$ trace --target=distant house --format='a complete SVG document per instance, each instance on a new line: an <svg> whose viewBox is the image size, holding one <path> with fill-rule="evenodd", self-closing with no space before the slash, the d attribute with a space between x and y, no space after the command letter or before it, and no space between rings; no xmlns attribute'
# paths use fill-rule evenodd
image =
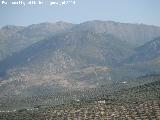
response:
<svg viewBox="0 0 160 120"><path fill-rule="evenodd" d="M124 84L125 84L128 82L126 81L121 82Z"/></svg>
<svg viewBox="0 0 160 120"><path fill-rule="evenodd" d="M98 102L98 103L103 104L107 103L106 102L105 100L101 100L99 101Z"/></svg>

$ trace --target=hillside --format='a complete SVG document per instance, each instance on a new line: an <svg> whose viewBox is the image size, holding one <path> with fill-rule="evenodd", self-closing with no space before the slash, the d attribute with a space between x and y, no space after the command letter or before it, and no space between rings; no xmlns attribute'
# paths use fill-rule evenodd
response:
<svg viewBox="0 0 160 120"><path fill-rule="evenodd" d="M145 43L145 44L135 48L133 54L126 59L120 63L119 62L119 66L115 68L112 74L113 78L116 79L128 79L132 78L149 74L159 74L160 72L160 39L159 37L150 41ZM120 78L118 77L121 76Z"/></svg>
<svg viewBox="0 0 160 120"><path fill-rule="evenodd" d="M82 71L87 68L93 65L95 66L99 66L103 68L110 68L118 63L122 60L126 58L132 51L127 43L118 39L111 35L93 33L87 32L72 33L68 33L60 34L46 40L41 41L25 49L18 53L14 54L6 59L0 63L1 73L2 76L8 76L9 82L13 80L18 81L22 81L25 87L24 89L34 86L40 86L44 84L59 84L59 81L56 82L56 78L62 80L60 86L64 86L68 85L68 88L72 88L72 87L76 89L76 85L78 84L77 88L81 88L89 86L96 86L96 84L103 84L96 79L96 75L93 68L92 72L87 74L84 72L81 74L72 75L77 71ZM105 78L108 73L104 71L101 75L102 79L107 82L109 77ZM122 46L128 46L125 48Z"/></svg>
<svg viewBox="0 0 160 120"><path fill-rule="evenodd" d="M4 27L0 29L0 61L3 60L8 57L12 56L13 53L19 52L24 49L37 42L54 35L54 34L58 34L58 33L66 30L72 27L73 25L74 24L59 22L55 23L43 23L32 25L26 27L16 26L4 26Z"/></svg>
<svg viewBox="0 0 160 120"><path fill-rule="evenodd" d="M136 50L135 54L132 55L129 59L130 62L142 62L152 60L160 57L160 37L156 38L155 39L150 41L139 47L135 48L135 52Z"/></svg>
<svg viewBox="0 0 160 120"><path fill-rule="evenodd" d="M160 105L159 101L160 97L159 94L160 82L158 77L157 81L149 83L135 87L127 89L123 89L110 95L103 95L103 97L96 97L90 101L78 101L71 104L61 105L60 106L43 108L43 106L36 107L33 109L25 109L17 111L1 112L0 115L2 119L10 120L10 119L14 120L15 119L41 119L59 119L57 120L66 119L76 119L74 118L81 119L102 119L102 120L107 118L108 120L117 119L121 119L119 120L126 119L156 119L158 120L160 117ZM141 79L146 79L146 77L142 77Z"/></svg>

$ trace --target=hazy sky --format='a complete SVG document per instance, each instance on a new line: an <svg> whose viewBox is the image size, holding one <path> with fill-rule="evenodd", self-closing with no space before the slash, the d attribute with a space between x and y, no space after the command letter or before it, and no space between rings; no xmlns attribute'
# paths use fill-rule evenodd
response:
<svg viewBox="0 0 160 120"><path fill-rule="evenodd" d="M79 23L90 20L111 20L120 22L139 23L149 24L154 25L159 25L160 27L160 0L74 0L76 1L76 5L60 6L58 7L46 5L44 6L34 6L30 7L14 6L6 6L6 7L0 3L0 27L10 24L11 25L26 25L38 23L43 22L68 21L67 22ZM15 0L4 0L7 1L17 1ZM47 0L50 1L56 1L54 0ZM55 0L58 1L63 1L61 0ZM28 0L24 0L22 1L26 1ZM0 0L1 3L2 0Z"/></svg>

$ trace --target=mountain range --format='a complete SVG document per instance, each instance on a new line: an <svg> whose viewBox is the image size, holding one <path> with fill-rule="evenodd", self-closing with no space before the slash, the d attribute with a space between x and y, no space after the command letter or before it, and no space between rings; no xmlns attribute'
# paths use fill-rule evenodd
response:
<svg viewBox="0 0 160 120"><path fill-rule="evenodd" d="M51 23L43 23L31 25L26 27L20 26L6 26L0 29L0 85L1 91L0 97L16 95L23 96L31 96L38 93L36 91L42 88L50 91L59 91L71 89L72 90L94 88L98 87L104 84L110 84L116 81L125 80L149 74L158 74L160 71L160 27L156 26L140 24L136 24L122 23L110 21L102 21L96 20L94 21L89 21L79 24L75 24L63 22Z"/></svg>

